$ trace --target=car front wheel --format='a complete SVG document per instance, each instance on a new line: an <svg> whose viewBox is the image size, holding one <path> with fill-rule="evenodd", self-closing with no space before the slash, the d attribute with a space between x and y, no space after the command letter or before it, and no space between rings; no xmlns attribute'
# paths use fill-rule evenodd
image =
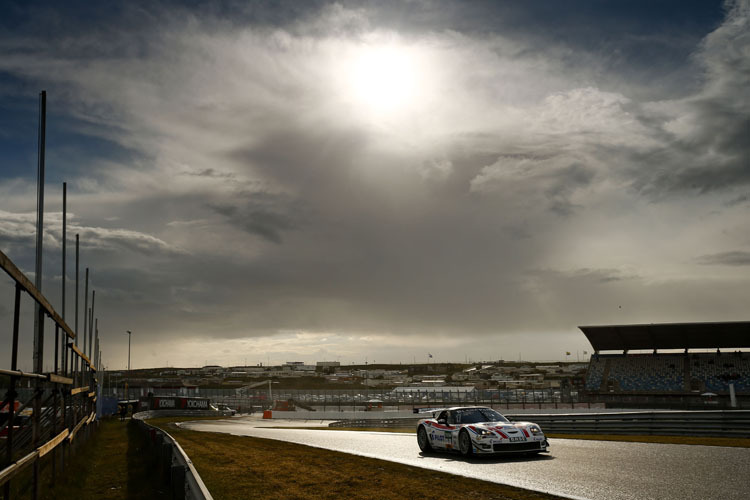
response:
<svg viewBox="0 0 750 500"><path fill-rule="evenodd" d="M426 432L425 428L421 425L418 430L417 435L418 444L422 452L427 453L431 452L433 450Z"/></svg>
<svg viewBox="0 0 750 500"><path fill-rule="evenodd" d="M462 455L466 457L471 456L473 452L473 446L470 435L466 430L462 430L459 435L459 449Z"/></svg>

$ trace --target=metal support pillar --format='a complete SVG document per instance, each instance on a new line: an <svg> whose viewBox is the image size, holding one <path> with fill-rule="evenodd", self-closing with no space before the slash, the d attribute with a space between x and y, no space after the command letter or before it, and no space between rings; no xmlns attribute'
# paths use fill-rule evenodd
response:
<svg viewBox="0 0 750 500"><path fill-rule="evenodd" d="M76 262L75 267L76 271L75 284L75 336L74 341L76 346L78 346L79 330L78 331L79 303L79 234L76 234ZM77 383L78 360L71 349L71 358L74 383Z"/></svg>
<svg viewBox="0 0 750 500"><path fill-rule="evenodd" d="M85 281L84 304L84 315L83 338L83 353L86 353L87 323L88 316L89 312L88 307L88 293L89 271L88 266L85 270ZM78 332L75 333L78 335Z"/></svg>
<svg viewBox="0 0 750 500"><path fill-rule="evenodd" d="M35 285L38 291L42 290L43 221L44 203L44 180L45 158L46 128L46 91L41 91L40 96L40 114L38 147L39 145L38 162L37 193L37 229L35 279ZM43 310L35 300L35 329L33 358L34 362L34 372L42 374L43 366L44 317ZM32 443L35 448L39 445L40 435L41 395L42 383L38 378L36 384L37 390L34 399L32 421ZM38 495L39 463L35 460L33 470L32 500L36 500Z"/></svg>
<svg viewBox="0 0 750 500"><path fill-rule="evenodd" d="M88 356L90 360L92 360L93 346L92 342L94 326L95 308L95 290L92 290L92 295L91 312L89 324L88 341Z"/></svg>

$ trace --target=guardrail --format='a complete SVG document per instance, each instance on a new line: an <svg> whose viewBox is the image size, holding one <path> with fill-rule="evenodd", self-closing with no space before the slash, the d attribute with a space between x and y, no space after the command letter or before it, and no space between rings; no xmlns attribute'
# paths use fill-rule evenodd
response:
<svg viewBox="0 0 750 500"><path fill-rule="evenodd" d="M418 421L422 418L428 418L430 415L426 415L420 418L413 418L377 419L350 419L337 421L329 423L329 427L336 427L345 428L349 427L354 428L365 428L369 427L374 428L401 428L413 426L415 427Z"/></svg>
<svg viewBox="0 0 750 500"><path fill-rule="evenodd" d="M529 421L539 424L546 433L575 434L653 435L750 438L750 411L679 411L645 412L542 414L505 414L512 421ZM391 419L347 419L330 423L330 427L414 427L420 419L411 417ZM429 418L428 414L420 418Z"/></svg>
<svg viewBox="0 0 750 500"><path fill-rule="evenodd" d="M717 411L659 411L585 414L538 414L506 415L509 419L521 421L531 421L538 424L548 433L577 434L659 435L750 438L750 411L740 410L719 410Z"/></svg>
<svg viewBox="0 0 750 500"><path fill-rule="evenodd" d="M145 432L149 434L151 443L164 467L171 490L172 498L179 500L212 500L212 496L200 477L192 462L176 440L165 431L149 424L146 419L156 416L213 416L217 412L207 411L196 411L182 410L168 411L162 410L158 411L147 411L134 414L133 421Z"/></svg>

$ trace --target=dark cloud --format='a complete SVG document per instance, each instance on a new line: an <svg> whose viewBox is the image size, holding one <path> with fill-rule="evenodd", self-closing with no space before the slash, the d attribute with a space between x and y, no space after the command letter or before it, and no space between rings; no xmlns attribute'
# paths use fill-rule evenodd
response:
<svg viewBox="0 0 750 500"><path fill-rule="evenodd" d="M750 252L744 251L732 251L728 252L725 252L700 256L696 259L699 264L706 265L737 266L750 266Z"/></svg>
<svg viewBox="0 0 750 500"><path fill-rule="evenodd" d="M562 216L569 216L574 212L577 206L569 200L575 190L588 186L592 181L595 175L594 169L578 164L573 164L557 174L555 183L545 190L545 194L550 200L550 210Z"/></svg>
<svg viewBox="0 0 750 500"><path fill-rule="evenodd" d="M727 206L731 207L739 205L742 205L748 202L750 202L750 193L746 193L738 196L732 199L727 202L726 203Z"/></svg>
<svg viewBox="0 0 750 500"><path fill-rule="evenodd" d="M636 186L648 193L693 192L703 193L749 184L750 180L750 94L746 89L750 80L750 62L746 56L750 46L750 36L746 28L750 13L747 2L729 2L726 21L706 37L694 56L695 61L702 77L702 87L696 94L674 103L673 118L661 126L672 135L670 140L660 148L640 155L634 159L641 163L640 176L635 181Z"/></svg>
<svg viewBox="0 0 750 500"><path fill-rule="evenodd" d="M571 276L582 277L588 279L593 279L600 283L608 283L626 280L634 280L640 278L636 275L631 274L615 269L588 269L584 268L570 273Z"/></svg>
<svg viewBox="0 0 750 500"><path fill-rule="evenodd" d="M236 177L234 174L227 172L222 172L212 168L208 168L199 171L185 172L184 175L194 176L199 177L203 177L225 179L233 179Z"/></svg>
<svg viewBox="0 0 750 500"><path fill-rule="evenodd" d="M270 242L278 244L282 243L282 232L294 229L297 226L290 216L276 212L270 211L251 202L239 208L237 206L225 205L211 205L210 207L218 213L226 217L230 224L241 228L249 233L258 235Z"/></svg>
<svg viewBox="0 0 750 500"><path fill-rule="evenodd" d="M362 156L367 143L362 130L344 130L332 123L300 124L291 118L282 130L272 130L262 136L252 147L234 150L228 156L245 169L258 173L263 178L284 187L291 186L297 189L308 191L324 189L332 183L341 181L340 177L357 164L356 156Z"/></svg>
<svg viewBox="0 0 750 500"><path fill-rule="evenodd" d="M300 207L300 203L288 195L263 191L242 190L230 196L228 201L218 201L207 204L208 208L224 217L227 223L248 233L256 235L272 243L281 244L283 240L283 233L297 229L303 223L305 218Z"/></svg>

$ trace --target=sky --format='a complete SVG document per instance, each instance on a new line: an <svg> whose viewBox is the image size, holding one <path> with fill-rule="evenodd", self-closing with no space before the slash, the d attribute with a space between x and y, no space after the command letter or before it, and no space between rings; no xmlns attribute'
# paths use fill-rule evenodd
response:
<svg viewBox="0 0 750 500"><path fill-rule="evenodd" d="M497 360L575 360L591 349L578 325L749 320L750 270L750 1L661 1L493 2L487 1L281 2L3 2L0 24L0 247L28 276L34 276L38 92L48 92L43 293L61 310L62 182L67 182L67 323L73 323L75 233L80 235L81 277L88 266L105 365L117 369L127 366L128 330L132 330L132 367L273 364L287 361L359 363ZM0 324L11 325L13 282L0 277ZM28 315L21 321L24 346L32 336Z"/></svg>

